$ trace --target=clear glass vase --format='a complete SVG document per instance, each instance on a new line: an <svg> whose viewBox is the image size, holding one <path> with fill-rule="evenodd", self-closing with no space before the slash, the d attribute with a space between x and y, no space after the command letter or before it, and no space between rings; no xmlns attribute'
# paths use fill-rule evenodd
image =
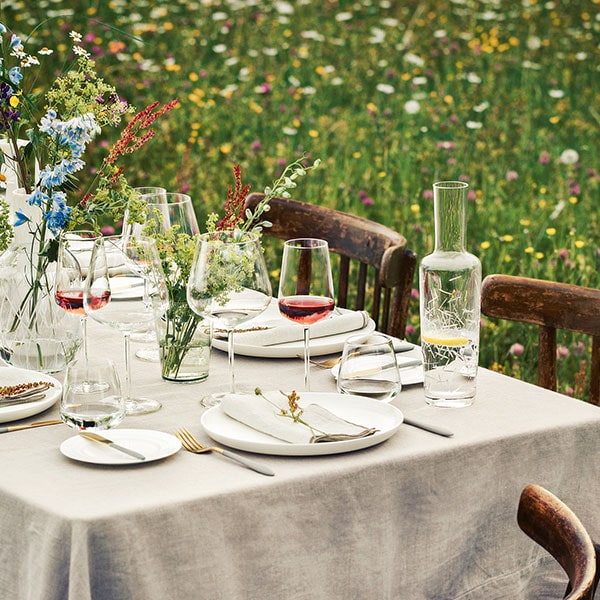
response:
<svg viewBox="0 0 600 600"><path fill-rule="evenodd" d="M459 407L471 405L475 397L479 347L481 264L478 258L465 250L466 224L466 201L468 184L458 181L434 183L435 243L434 252L422 259L419 270L420 292L420 321L424 371L424 386L426 401L432 405L446 407Z"/></svg>
<svg viewBox="0 0 600 600"><path fill-rule="evenodd" d="M198 316L185 301L171 304L163 318L157 322L157 333L160 349L161 375L164 380L175 382L202 382L208 377L211 346L211 327L208 321Z"/></svg>
<svg viewBox="0 0 600 600"><path fill-rule="evenodd" d="M53 287L54 281L54 272L52 266L42 269L36 269L32 263L37 258L24 246L13 246L0 255L0 358L13 366L48 373L60 372L74 362L82 341L80 321L78 317L67 313L56 304Z"/></svg>

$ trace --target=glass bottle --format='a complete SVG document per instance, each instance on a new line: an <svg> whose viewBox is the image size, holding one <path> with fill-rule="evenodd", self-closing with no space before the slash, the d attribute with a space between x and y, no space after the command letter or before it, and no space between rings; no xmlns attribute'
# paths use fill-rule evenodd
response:
<svg viewBox="0 0 600 600"><path fill-rule="evenodd" d="M421 344L423 354L425 398L428 404L445 407L461 407L471 405L475 397L479 347L481 270L480 259L465 250L466 224L466 200L468 184L460 181L434 182L435 247L433 253L424 257L419 267Z"/></svg>

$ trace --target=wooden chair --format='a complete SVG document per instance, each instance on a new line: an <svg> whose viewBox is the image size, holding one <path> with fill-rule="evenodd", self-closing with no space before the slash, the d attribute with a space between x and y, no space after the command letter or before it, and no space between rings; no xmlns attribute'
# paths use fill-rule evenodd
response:
<svg viewBox="0 0 600 600"><path fill-rule="evenodd" d="M489 317L516 321L539 325L538 384L548 389L556 390L557 382L556 370L557 360L556 330L563 329L590 335L592 340L590 391L590 402L600 406L600 290L562 283L504 275L490 275L483 280L481 312Z"/></svg>
<svg viewBox="0 0 600 600"><path fill-rule="evenodd" d="M578 518L567 505L541 486L528 484L521 493L518 509L517 521L522 531L551 554L561 566L569 577L569 583L564 597L573 600L592 600L600 577L600 572L597 568L600 547L593 542L590 536Z"/></svg>
<svg viewBox="0 0 600 600"><path fill-rule="evenodd" d="M263 230L263 235L284 240L305 237L319 238L328 241L331 251L339 255L340 259L336 290L338 306L362 311L367 305L378 330L400 338L404 338L417 258L415 253L406 248L407 241L403 236L388 227L365 219L328 208L284 198L273 198L270 202L270 210L262 216L273 225ZM264 196L260 194L251 194L246 201L246 208L252 211ZM353 306L348 306L354 296Z"/></svg>

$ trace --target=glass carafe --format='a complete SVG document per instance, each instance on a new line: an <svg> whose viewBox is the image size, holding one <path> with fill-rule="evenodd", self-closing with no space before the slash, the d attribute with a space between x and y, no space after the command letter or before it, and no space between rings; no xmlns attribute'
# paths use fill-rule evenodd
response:
<svg viewBox="0 0 600 600"><path fill-rule="evenodd" d="M465 250L466 224L466 199L468 184L460 181L445 181L434 184L435 246L433 253L423 258L419 270L420 292L420 321L424 371L424 387L426 400L429 404L444 407L459 407L471 405L475 397L479 347L481 268L480 259Z"/></svg>

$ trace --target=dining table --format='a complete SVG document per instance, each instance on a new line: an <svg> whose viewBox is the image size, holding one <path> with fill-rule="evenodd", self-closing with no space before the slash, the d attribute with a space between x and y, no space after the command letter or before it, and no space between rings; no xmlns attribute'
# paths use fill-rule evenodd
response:
<svg viewBox="0 0 600 600"><path fill-rule="evenodd" d="M405 415L451 430L451 438L402 423L391 436L377 444L333 454L294 455L232 450L274 470L274 477L257 473L217 453L193 454L182 449L158 460L123 464L93 464L64 455L60 447L78 433L64 423L0 434L0 600L401 600L534 599L562 597L567 578L552 558L517 527L516 512L521 490L529 483L541 484L571 506L591 533L600 539L600 515L597 508L600 489L600 408L486 369L478 369L476 401L470 407L455 409L434 408L426 404L422 384L406 385L390 403ZM207 380L186 384L163 381L159 364L133 359L132 387L135 392L158 399L163 408L151 414L126 417L116 430L172 432L184 426L204 443L214 443L202 426L203 398L228 389L227 354L213 346ZM273 356L235 356L236 381L241 390L294 390L303 395L303 361L295 357L280 358ZM90 322L88 334L89 356L113 358L122 370L122 338L115 330ZM311 392L334 395L337 386L330 370L312 367ZM29 423L58 417L59 403L16 423ZM419 347L405 354L420 356Z"/></svg>

